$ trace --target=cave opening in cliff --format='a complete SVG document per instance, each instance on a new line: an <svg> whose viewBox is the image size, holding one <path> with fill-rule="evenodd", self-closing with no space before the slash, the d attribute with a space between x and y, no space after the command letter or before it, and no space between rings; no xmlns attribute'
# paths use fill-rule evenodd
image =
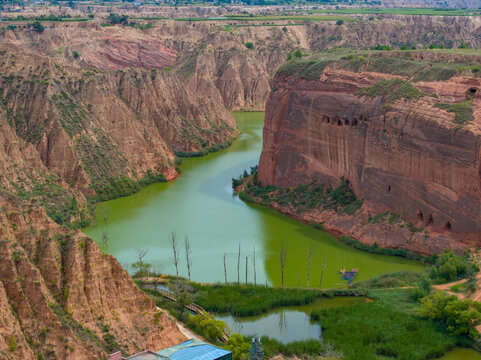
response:
<svg viewBox="0 0 481 360"><path fill-rule="evenodd" d="M357 126L358 125L358 121L355 117L352 122L352 126Z"/></svg>
<svg viewBox="0 0 481 360"><path fill-rule="evenodd" d="M391 187L392 186L388 185L387 193L390 193L391 191Z"/></svg>
<svg viewBox="0 0 481 360"><path fill-rule="evenodd" d="M424 219L423 212L420 210L418 210L416 214L416 220L422 222Z"/></svg>
<svg viewBox="0 0 481 360"><path fill-rule="evenodd" d="M477 93L478 89L476 88L470 88L466 93L466 100L470 100L474 98Z"/></svg>
<svg viewBox="0 0 481 360"><path fill-rule="evenodd" d="M444 225L444 227L443 225L444 230L450 231L451 229L451 225L450 221L447 221Z"/></svg>
<svg viewBox="0 0 481 360"><path fill-rule="evenodd" d="M344 119L344 123L345 125L349 125L349 120L348 119Z"/></svg>
<svg viewBox="0 0 481 360"><path fill-rule="evenodd" d="M337 124L338 126L342 126L342 121L340 120L338 120Z"/></svg>
<svg viewBox="0 0 481 360"><path fill-rule="evenodd" d="M428 218L427 224L425 225L429 226L433 224L433 217L431 213Z"/></svg>

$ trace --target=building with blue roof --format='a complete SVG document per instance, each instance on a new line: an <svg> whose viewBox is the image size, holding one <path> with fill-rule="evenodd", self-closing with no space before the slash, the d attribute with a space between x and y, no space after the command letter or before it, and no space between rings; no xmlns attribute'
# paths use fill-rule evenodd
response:
<svg viewBox="0 0 481 360"><path fill-rule="evenodd" d="M196 339L191 339L175 346L158 351L157 354L161 356L161 359L178 360L232 360L232 354L231 352L217 347Z"/></svg>
<svg viewBox="0 0 481 360"><path fill-rule="evenodd" d="M121 353L119 352L110 355L110 360L232 360L232 352L222 349L197 339L191 339L175 346L164 349L157 352L148 351L148 350L126 358L122 357Z"/></svg>

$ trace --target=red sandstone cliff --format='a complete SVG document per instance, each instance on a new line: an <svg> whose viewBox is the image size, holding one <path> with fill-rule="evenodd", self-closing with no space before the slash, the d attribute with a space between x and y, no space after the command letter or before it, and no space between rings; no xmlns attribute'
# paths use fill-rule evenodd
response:
<svg viewBox="0 0 481 360"><path fill-rule="evenodd" d="M307 183L313 180L323 180L335 187L342 176L349 180L356 195L364 200L364 215L387 211L402 214L409 220L425 227L432 235L421 244L407 235L404 240L397 240L394 233L391 246L402 246L426 253L442 250L442 246L477 245L481 244L481 163L480 154L481 116L480 79L456 73L445 81L431 81L431 73L446 71L436 68L441 60L448 60L454 64L473 61L480 62L480 59L414 53L409 55L404 66L418 66L423 75L407 76L400 75L406 68L393 69L388 67L384 73L371 71L383 58L368 57L360 69L352 72L349 60L331 60L319 74L306 73L311 80L301 79L295 74L278 74L273 85L278 89L270 94L266 109L263 149L259 165L259 181L283 187ZM317 218L323 220L335 230L352 235L371 244L380 236L384 245L390 245L389 228L371 234L360 226L363 221L340 220L338 216L317 214ZM396 88L391 88L377 96L361 96L359 92L373 86L383 79L391 79L399 77L422 93L419 99L390 98ZM472 100L473 117L466 125L455 124L455 113L440 109L438 104L460 104ZM383 53L384 59L389 60L390 55ZM306 60L304 64L313 65Z"/></svg>

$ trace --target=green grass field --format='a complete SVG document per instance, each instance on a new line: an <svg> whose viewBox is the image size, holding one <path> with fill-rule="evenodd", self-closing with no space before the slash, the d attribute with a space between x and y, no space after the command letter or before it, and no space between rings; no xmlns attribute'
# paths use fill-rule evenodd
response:
<svg viewBox="0 0 481 360"><path fill-rule="evenodd" d="M208 18L193 17L189 18L178 18L174 20L179 21L194 21L198 22L205 21L241 21L245 22L264 21L315 21L313 22L322 21L336 21L340 20L353 22L358 20L350 17L335 15L318 15L320 16L312 15L258 15L254 16L232 15L227 16L215 18L210 17Z"/></svg>
<svg viewBox="0 0 481 360"><path fill-rule="evenodd" d="M416 15L439 16L477 16L481 15L481 11L479 10L456 9L442 8L365 8L361 9L357 8L349 8L347 9L328 9L309 10L308 13L321 13L344 14L379 14L402 15Z"/></svg>

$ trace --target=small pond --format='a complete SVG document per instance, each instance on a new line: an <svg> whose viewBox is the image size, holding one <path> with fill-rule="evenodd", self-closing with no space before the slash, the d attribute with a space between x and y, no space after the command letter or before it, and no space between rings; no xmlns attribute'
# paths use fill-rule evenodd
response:
<svg viewBox="0 0 481 360"><path fill-rule="evenodd" d="M231 315L216 315L216 319L224 321L227 323L234 333L240 333L243 335L251 335L256 334L260 336L268 336L277 340L283 343L312 339L321 339L321 327L319 323L310 322L309 313L313 310L318 310L341 306L349 306L356 303L368 301L368 299L359 297L337 297L335 298L319 298L312 303L307 305L286 307L277 308L265 314L249 317L235 317Z"/></svg>

